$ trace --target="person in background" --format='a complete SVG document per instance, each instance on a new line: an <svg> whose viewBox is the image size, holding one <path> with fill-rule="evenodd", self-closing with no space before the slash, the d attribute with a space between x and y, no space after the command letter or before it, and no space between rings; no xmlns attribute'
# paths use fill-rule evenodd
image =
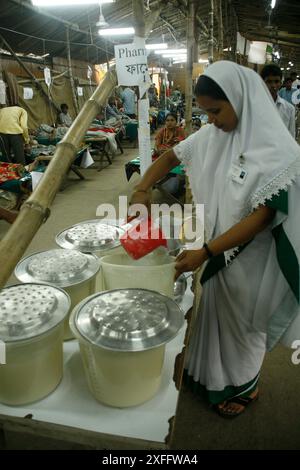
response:
<svg viewBox="0 0 300 470"><path fill-rule="evenodd" d="M201 119L196 118L198 119L193 119L192 124L192 131L193 133L199 130L202 126Z"/></svg>
<svg viewBox="0 0 300 470"><path fill-rule="evenodd" d="M153 156L154 158L158 157L164 153L169 149L175 146L181 141L185 139L185 134L184 129L177 125L177 118L176 114L170 113L165 117L165 125L157 134L155 140L155 148ZM180 176L176 175L169 178L166 182L162 184L162 188L169 193L173 195L177 195L182 191L184 186L184 182Z"/></svg>
<svg viewBox="0 0 300 470"><path fill-rule="evenodd" d="M287 101L291 104L292 104L292 97L293 93L298 89L292 87L292 80L289 76L289 78L287 78L285 82L285 86L280 89L278 93L279 93L279 96Z"/></svg>
<svg viewBox="0 0 300 470"><path fill-rule="evenodd" d="M154 156L159 156L163 153L170 148L174 147L176 144L185 139L185 133L183 129L177 125L177 115L173 113L169 113L165 119L165 126L160 130L158 132L155 138L155 152Z"/></svg>
<svg viewBox="0 0 300 470"><path fill-rule="evenodd" d="M299 261L300 257L299 229L300 207L300 147L290 135L278 113L274 112L274 103L259 75L252 70L229 61L219 61L207 67L196 83L195 92L199 106L209 115L209 123L166 152L149 167L136 187L130 204L143 204L149 208L151 200L150 188L180 163L184 164L195 204L204 204L205 210L204 224L205 242L201 247L184 251L176 258L176 277L183 272L194 271L205 265L201 278L202 292L198 313L187 348L185 367L185 382L194 392L205 397L218 413L225 418L236 418L259 397L258 381L266 350L270 351L280 342L290 346L300 337ZM136 209L131 206L131 216Z"/></svg>
<svg viewBox="0 0 300 470"><path fill-rule="evenodd" d="M264 66L260 74L262 78L266 84L270 92L275 103L277 109L284 123L294 138L296 130L295 127L295 110L294 106L284 99L280 97L278 93L281 85L282 79L282 72L280 68L275 64L269 64Z"/></svg>
<svg viewBox="0 0 300 470"><path fill-rule="evenodd" d="M297 72L292 72L290 76L293 81L292 83L292 87L295 88L299 89L300 87L300 81L297 75Z"/></svg>
<svg viewBox="0 0 300 470"><path fill-rule="evenodd" d="M60 125L64 127L69 127L71 126L73 121L69 113L68 114L68 109L69 109L67 104L63 103L62 105L61 103L61 113L59 114L58 121L58 125Z"/></svg>
<svg viewBox="0 0 300 470"><path fill-rule="evenodd" d="M105 112L105 120L107 120L114 117L115 118L119 120L120 120L122 116L119 112L116 106L115 102L115 98L114 96L110 96L108 99L108 104L106 105Z"/></svg>
<svg viewBox="0 0 300 470"><path fill-rule="evenodd" d="M124 112L124 113L132 119L136 119L136 104L135 100L136 96L134 90L130 87L128 86L123 89L123 91L121 91L120 96L123 102Z"/></svg>
<svg viewBox="0 0 300 470"><path fill-rule="evenodd" d="M149 89L148 91L149 103L150 107L158 107L159 103L158 102L158 98L157 91L155 85L156 84L152 84Z"/></svg>
<svg viewBox="0 0 300 470"><path fill-rule="evenodd" d="M181 100L182 96L181 92L179 87L177 86L172 93L172 98L176 100Z"/></svg>
<svg viewBox="0 0 300 470"><path fill-rule="evenodd" d="M0 112L0 149L4 160L10 162L11 162L11 150L13 150L15 162L25 165L24 143L27 151L30 149L29 140L30 142L27 123L28 119L27 112L16 103L10 106L1 107Z"/></svg>

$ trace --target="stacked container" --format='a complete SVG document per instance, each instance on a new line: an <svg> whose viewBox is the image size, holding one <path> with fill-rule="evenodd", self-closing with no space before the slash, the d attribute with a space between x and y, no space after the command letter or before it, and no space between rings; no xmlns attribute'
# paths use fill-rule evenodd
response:
<svg viewBox="0 0 300 470"><path fill-rule="evenodd" d="M22 405L42 399L53 391L60 382L63 374L63 353L62 349L63 335L63 323L68 313L70 306L70 297L62 290L48 284L22 284L4 288L0 293L0 340L4 343L6 355L5 364L0 365L0 402L10 405Z"/></svg>
<svg viewBox="0 0 300 470"><path fill-rule="evenodd" d="M140 289L125 289L99 293L81 302L74 310L70 319L70 325L74 335L78 338L88 384L91 392L96 399L105 404L116 407L126 407L138 405L152 398L158 390L160 385L165 351L165 344L175 337L184 323L184 315L182 311L174 301L167 297L152 291Z"/></svg>
<svg viewBox="0 0 300 470"><path fill-rule="evenodd" d="M35 253L21 260L16 267L15 272L16 277L22 282L41 282L54 285L63 289L70 295L71 301L71 310L82 300L95 292L95 285L96 275L100 267L99 259L95 255L82 253L73 250L55 249L47 251ZM73 336L69 327L68 318L65 323L65 329L64 340L71 339Z"/></svg>

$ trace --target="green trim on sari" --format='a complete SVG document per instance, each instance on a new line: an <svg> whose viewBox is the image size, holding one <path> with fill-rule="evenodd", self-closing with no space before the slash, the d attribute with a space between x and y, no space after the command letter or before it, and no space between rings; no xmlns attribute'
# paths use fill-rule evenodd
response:
<svg viewBox="0 0 300 470"><path fill-rule="evenodd" d="M266 201L265 205L268 207L272 208L281 212L285 214L288 214L288 194L287 190L280 190L279 194L277 195L272 196L272 198Z"/></svg>
<svg viewBox="0 0 300 470"><path fill-rule="evenodd" d="M184 384L196 395L198 395L207 400L212 404L218 404L237 396L244 397L242 396L248 397L257 387L259 375L258 373L252 380L247 383L240 386L226 386L223 390L219 391L207 390L205 386L202 385L198 382L194 381L193 377L188 374L187 370L184 370L184 377L183 375Z"/></svg>
<svg viewBox="0 0 300 470"><path fill-rule="evenodd" d="M226 263L224 254L223 253L221 254L216 256L212 258L211 259L207 264L201 277L200 281L201 285L202 285L226 266ZM234 258L235 259L246 247L253 240L251 240L243 245L239 246Z"/></svg>
<svg viewBox="0 0 300 470"><path fill-rule="evenodd" d="M293 247L281 223L272 229L272 233L276 244L276 250L278 263L283 274L297 300L298 304L300 299L299 270L299 262ZM288 213L288 191L281 190L278 196L273 196L271 200L266 201L266 206L277 210L287 215Z"/></svg>

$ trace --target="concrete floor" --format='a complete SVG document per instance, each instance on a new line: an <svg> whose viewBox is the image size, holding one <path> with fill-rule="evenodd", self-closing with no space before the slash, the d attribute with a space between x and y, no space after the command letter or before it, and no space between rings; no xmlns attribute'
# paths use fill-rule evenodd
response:
<svg viewBox="0 0 300 470"><path fill-rule="evenodd" d="M300 365L292 365L291 356L292 351L279 347L267 356L263 367L260 385L261 394L259 401L253 405L241 416L234 420L226 420L220 417L204 403L187 391L181 390L176 416L174 432L171 444L172 449L300 449ZM114 157L113 164L104 168L101 172L91 169L82 170L87 180L79 182L74 175L69 175L67 187L58 194L51 209L51 216L45 224L40 229L27 250L26 254L56 247L54 238L57 233L68 226L80 221L95 218L97 206L103 202L116 204L119 194L129 195L132 188L138 180L138 176L134 175L128 185L124 169L124 164L137 155L137 149L133 150L125 150L125 154ZM9 226L4 222L0 220L0 240L6 232ZM11 276L9 283L15 283L14 276Z"/></svg>

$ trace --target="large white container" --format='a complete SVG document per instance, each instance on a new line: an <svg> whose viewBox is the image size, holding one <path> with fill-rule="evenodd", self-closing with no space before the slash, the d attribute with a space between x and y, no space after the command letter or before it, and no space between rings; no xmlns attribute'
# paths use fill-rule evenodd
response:
<svg viewBox="0 0 300 470"><path fill-rule="evenodd" d="M101 258L101 262L104 287L108 290L127 288L135 288L148 289L156 291L173 298L174 294L175 258L166 254L158 249L152 253L138 260L134 260L126 254L114 254Z"/></svg>
<svg viewBox="0 0 300 470"><path fill-rule="evenodd" d="M119 238L125 233L126 225L122 228L117 225L117 221L104 221L101 219L93 219L91 220L87 220L69 227L58 233L55 239L56 243L62 248L76 250L85 253L92 253L100 258L103 256L110 254L124 253L125 252L122 246L121 246ZM104 288L103 283L102 272L100 269L96 277L96 292L101 292Z"/></svg>
<svg viewBox="0 0 300 470"><path fill-rule="evenodd" d="M139 405L153 397L160 386L166 343L174 338L184 323L184 314L175 302L167 297L152 291L140 289L125 289L99 293L83 301L73 310L70 320L70 325L74 335L78 338L86 376L90 391L97 400L107 405L115 407L127 407Z"/></svg>
<svg viewBox="0 0 300 470"><path fill-rule="evenodd" d="M5 343L6 355L6 363L0 365L0 402L9 405L22 405L42 399L53 391L60 382L63 374L63 352L62 348L63 336L63 322L68 313L70 306L70 297L61 289L43 284L21 284L2 289L0 296L0 340Z"/></svg>
<svg viewBox="0 0 300 470"><path fill-rule="evenodd" d="M54 285L64 289L69 295L71 299L71 305L70 312L83 299L95 293L95 289L96 275L100 267L99 258L92 254L87 254L71 250L59 249L55 249L33 254L21 260L16 267L15 272L16 277L22 282L41 282ZM65 324L64 339L66 340L74 338L69 327L69 318L67 318Z"/></svg>

